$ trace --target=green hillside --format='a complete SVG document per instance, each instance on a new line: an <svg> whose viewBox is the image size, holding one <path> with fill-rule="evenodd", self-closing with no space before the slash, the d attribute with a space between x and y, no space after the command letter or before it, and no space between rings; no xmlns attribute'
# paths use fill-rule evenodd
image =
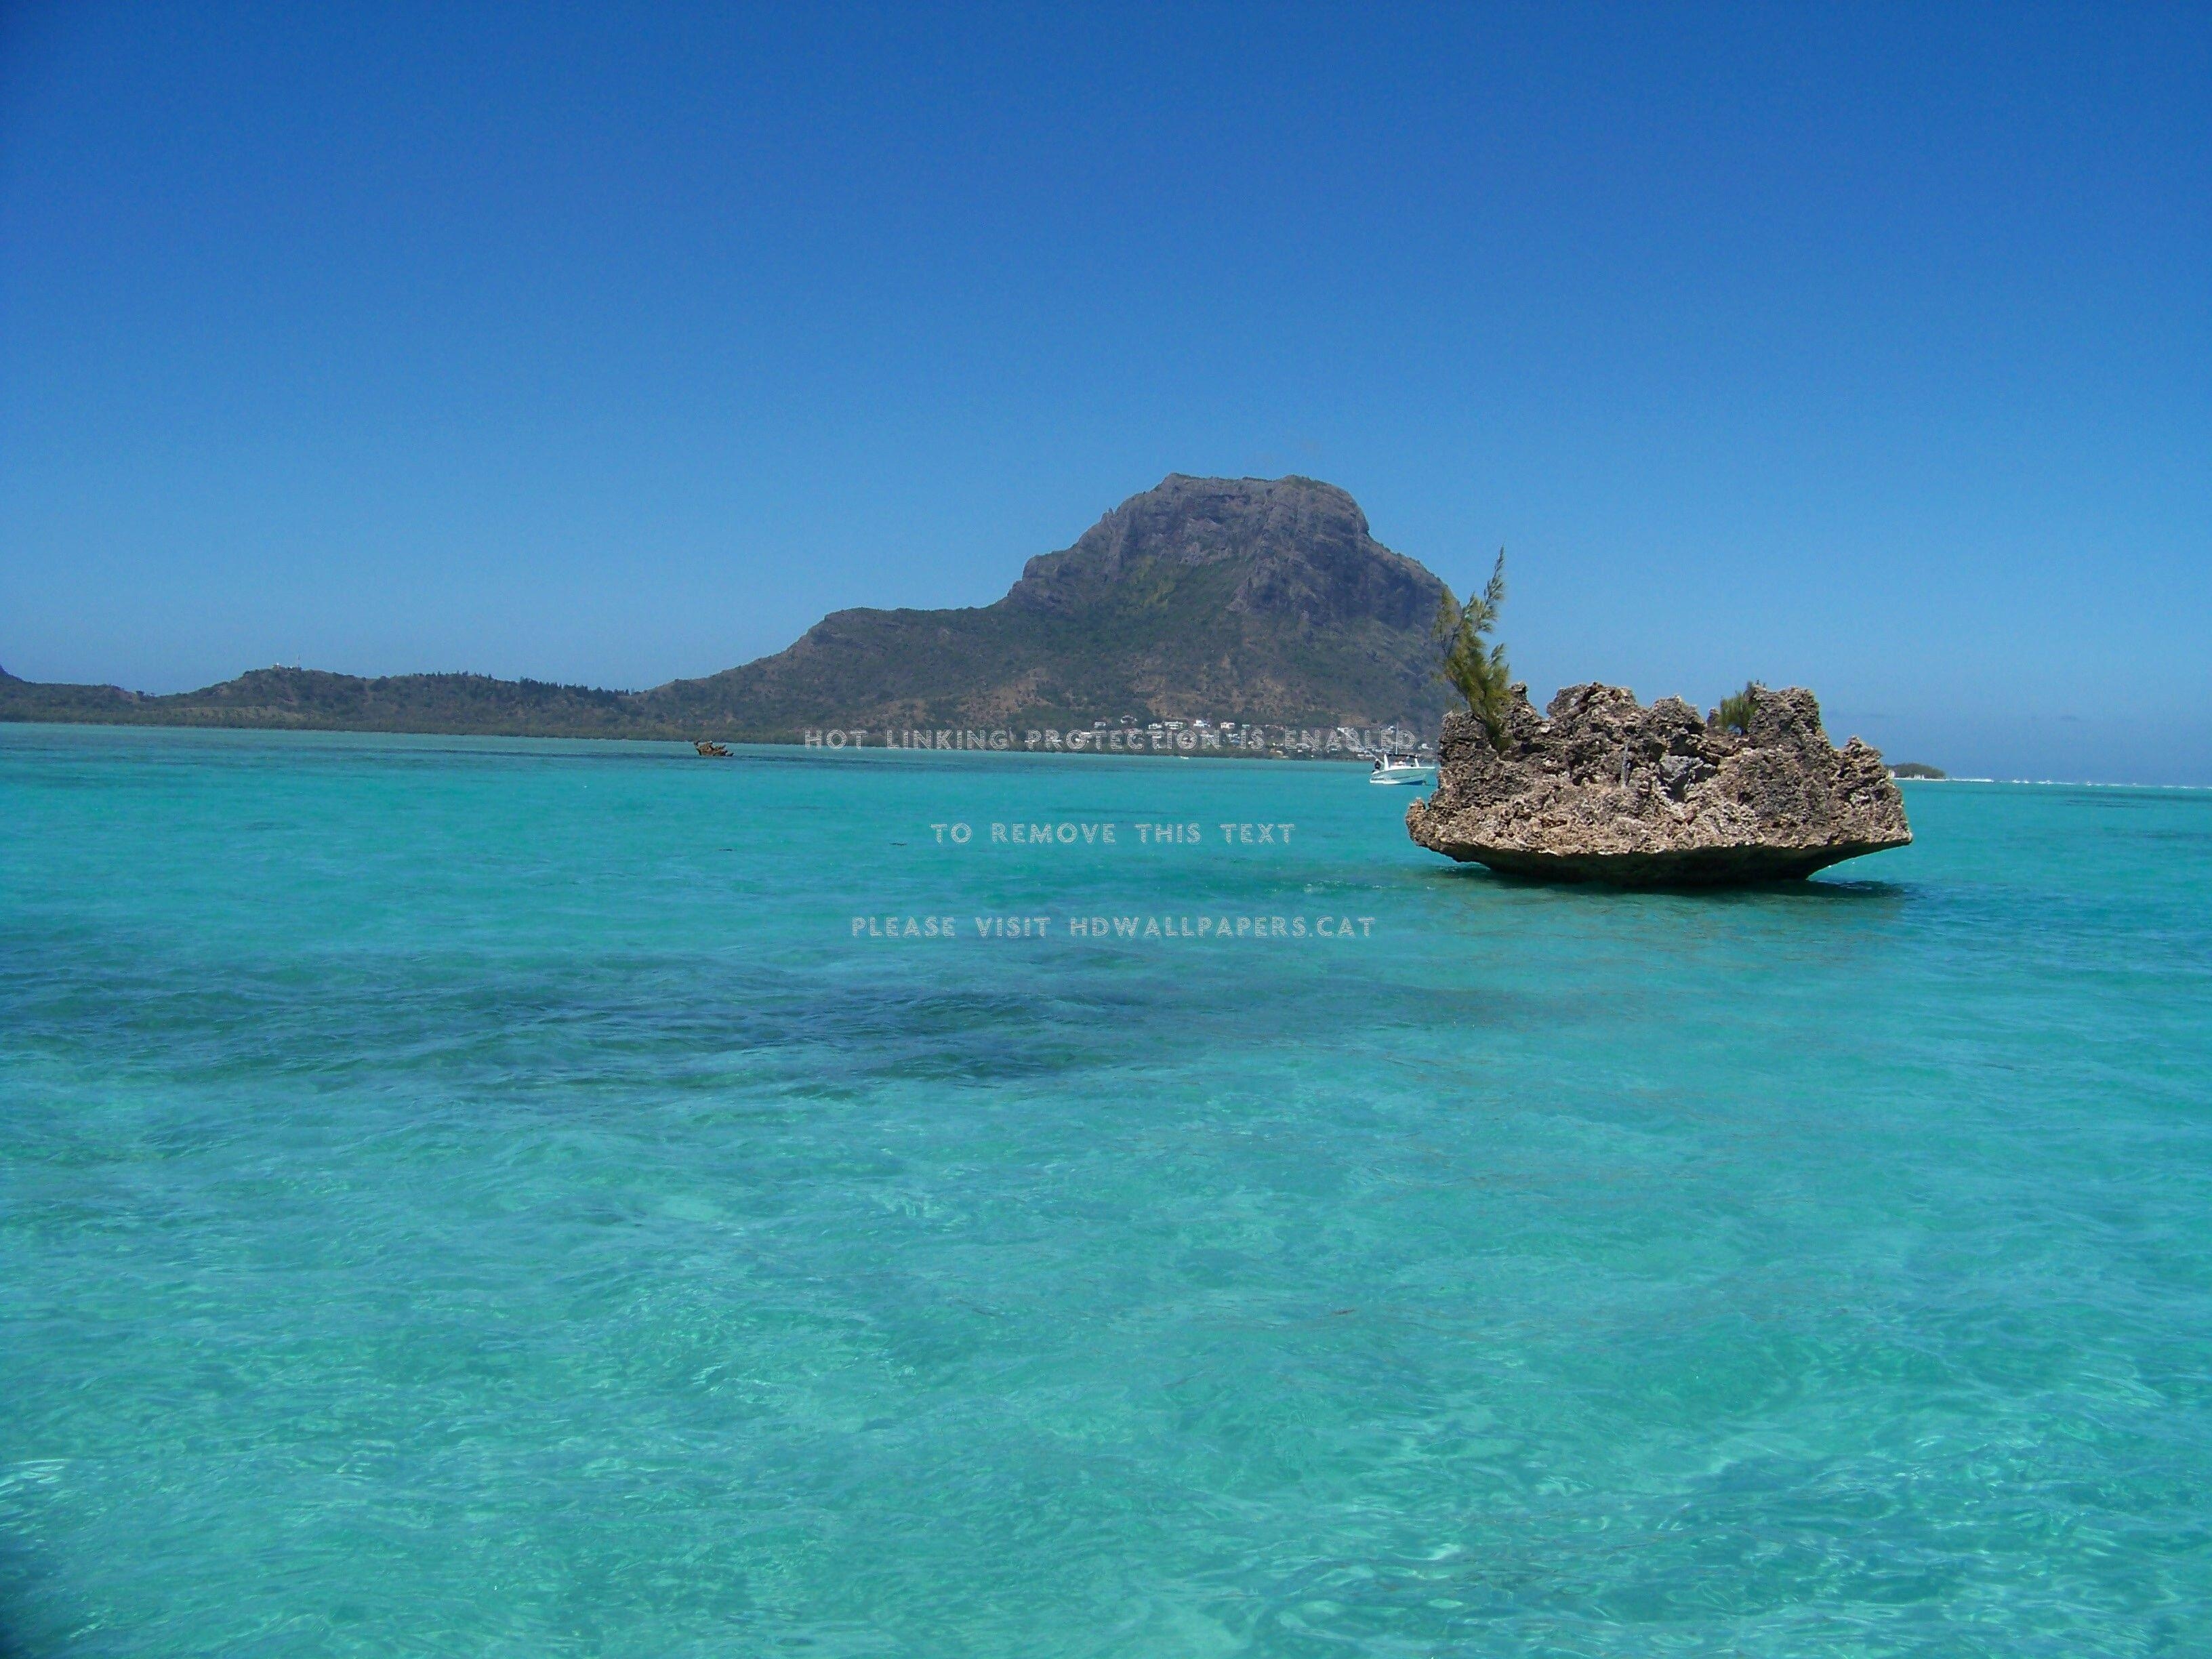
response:
<svg viewBox="0 0 2212 1659"><path fill-rule="evenodd" d="M1428 633L1440 586L1428 570L1375 542L1356 503L1341 489L1310 479L1196 479L1176 475L1115 508L1067 550L1032 559L1006 596L990 606L947 611L854 610L832 613L784 652L708 677L632 693L455 673L367 678L301 669L264 668L197 691L152 697L110 687L35 684L0 673L0 720L465 733L787 740L822 726L1075 726L1102 719L1203 717L1271 724L1433 726L1445 702Z"/></svg>

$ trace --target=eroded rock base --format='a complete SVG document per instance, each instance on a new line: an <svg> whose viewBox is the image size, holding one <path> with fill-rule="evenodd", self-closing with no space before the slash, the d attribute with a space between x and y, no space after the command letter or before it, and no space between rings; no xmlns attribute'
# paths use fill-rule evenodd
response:
<svg viewBox="0 0 2212 1659"><path fill-rule="evenodd" d="M1814 694L1801 688L1755 691L1750 716L1741 731L1709 725L1690 704L1668 697L1645 709L1629 690L1595 684L1564 689L1540 718L1516 684L1502 744L1497 748L1471 715L1457 712L1445 720L1437 792L1407 810L1411 837L1432 850L1519 878L1632 886L1723 886L1794 880L1843 860L1911 842L1901 795L1876 751L1854 737L1840 751L1827 740Z"/></svg>

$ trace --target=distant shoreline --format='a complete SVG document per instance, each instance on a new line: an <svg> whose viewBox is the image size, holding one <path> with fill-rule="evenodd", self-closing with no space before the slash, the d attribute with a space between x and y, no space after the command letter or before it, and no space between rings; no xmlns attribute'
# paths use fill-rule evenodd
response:
<svg viewBox="0 0 2212 1659"><path fill-rule="evenodd" d="M641 731L569 732L433 729L373 726L201 720L105 720L95 718L49 718L0 713L0 728L243 735L405 738L482 740L486 742L614 743L672 745L690 759L696 740L688 734ZM874 744L834 748L795 738L728 737L715 739L736 750L796 750L804 755L880 757L930 755L976 758L990 756L1116 761L1200 761L1327 763L1364 766L1370 757L1342 750L1315 751L1213 749L1199 751L1058 748L931 746Z"/></svg>
<svg viewBox="0 0 2212 1659"><path fill-rule="evenodd" d="M419 675L371 678L273 666L191 692L150 696L110 686L40 684L0 673L0 722L199 730L332 731L397 734L735 743L771 745L1170 755L1204 752L1225 757L1367 758L1382 753L1433 749L1412 720L1304 714L1260 720L1042 708L1001 712L989 720L922 709L760 720L727 709L671 708L657 694L460 674Z"/></svg>
<svg viewBox="0 0 2212 1659"><path fill-rule="evenodd" d="M532 732L422 730L358 726L287 726L85 720L46 720L0 713L0 726L205 733L461 738L506 741L659 743L681 746L688 759L691 739L680 736L635 732ZM1199 754L1123 752L1100 754L1077 751L902 749L872 745L865 749L815 750L820 755L878 757L938 755L973 758L1001 754L1008 758L1165 762L1179 760L1357 763L1359 757L1345 754L1285 755L1220 750ZM1898 779L1899 784L1951 784L2008 787L2040 787L2212 793L2212 785L2100 780L1950 775L1942 779ZM725 740L746 748L809 751L802 742L733 738Z"/></svg>

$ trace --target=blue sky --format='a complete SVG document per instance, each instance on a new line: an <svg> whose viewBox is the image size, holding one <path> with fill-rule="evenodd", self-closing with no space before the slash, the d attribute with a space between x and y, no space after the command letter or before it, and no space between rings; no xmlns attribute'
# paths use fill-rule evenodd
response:
<svg viewBox="0 0 2212 1659"><path fill-rule="evenodd" d="M1815 687L1835 728L1962 771L2212 783L2212 10L2201 6L924 9L14 4L0 10L0 663L19 675L179 690L278 659L368 673L450 668L641 686L777 650L834 607L977 604L1164 473L1316 474L1351 489L1382 539L1464 586L1509 547L1508 641L1536 694L1593 677L1711 701L1748 677Z"/></svg>

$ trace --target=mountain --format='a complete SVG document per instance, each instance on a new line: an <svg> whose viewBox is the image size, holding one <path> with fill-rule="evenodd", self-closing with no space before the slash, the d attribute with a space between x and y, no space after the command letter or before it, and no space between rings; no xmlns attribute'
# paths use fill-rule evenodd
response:
<svg viewBox="0 0 2212 1659"><path fill-rule="evenodd" d="M653 705L763 725L1066 725L1127 714L1218 717L1296 724L1435 722L1445 702L1428 639L1440 585L1423 567L1374 541L1363 513L1346 491L1308 478L1207 480L1172 474L1157 488L1123 502L1066 550L1031 559L1006 596L988 607L951 611L856 610L832 613L785 652L702 680L674 683L646 695Z"/></svg>
<svg viewBox="0 0 2212 1659"><path fill-rule="evenodd" d="M1446 702L1429 635L1441 585L1424 567L1376 542L1358 505L1344 490L1310 478L1204 479L1175 475L1108 514L1067 550L1032 558L1006 596L989 606L939 611L848 610L830 614L785 651L711 676L632 693L452 673L367 678L297 669L264 668L198 691L155 697L108 687L40 685L0 673L0 719L544 735L792 738L810 727L1070 726L1122 717L1209 717L1264 724L1434 726Z"/></svg>

